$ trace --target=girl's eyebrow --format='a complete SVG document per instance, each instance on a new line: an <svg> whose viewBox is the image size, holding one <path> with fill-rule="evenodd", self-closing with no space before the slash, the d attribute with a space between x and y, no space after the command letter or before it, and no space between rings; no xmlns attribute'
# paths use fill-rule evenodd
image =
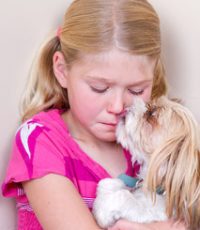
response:
<svg viewBox="0 0 200 230"><path fill-rule="evenodd" d="M143 80L136 82L132 84L130 84L130 87L133 87L142 85L149 84L153 82L153 79L146 79L144 80Z"/></svg>
<svg viewBox="0 0 200 230"><path fill-rule="evenodd" d="M91 82L98 82L110 84L114 84L116 83L106 78L94 76L88 76L85 78ZM128 85L131 87L138 86L145 84L152 83L153 79L145 79L143 80L137 81Z"/></svg>
<svg viewBox="0 0 200 230"><path fill-rule="evenodd" d="M86 80L97 82L110 83L111 83L113 82L109 80L109 79L101 77L95 76L89 75L91 76L86 76Z"/></svg>

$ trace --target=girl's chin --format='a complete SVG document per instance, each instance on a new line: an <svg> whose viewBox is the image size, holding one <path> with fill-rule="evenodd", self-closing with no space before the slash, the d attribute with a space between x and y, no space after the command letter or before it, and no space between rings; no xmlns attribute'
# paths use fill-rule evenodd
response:
<svg viewBox="0 0 200 230"><path fill-rule="evenodd" d="M109 142L116 142L116 138L115 134L107 134L99 136L98 135L98 139L102 141Z"/></svg>

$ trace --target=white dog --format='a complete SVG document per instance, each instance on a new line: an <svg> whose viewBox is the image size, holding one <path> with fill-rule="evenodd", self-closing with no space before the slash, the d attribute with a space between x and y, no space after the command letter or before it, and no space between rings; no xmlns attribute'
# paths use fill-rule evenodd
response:
<svg viewBox="0 0 200 230"><path fill-rule="evenodd" d="M93 212L98 223L101 227L106 228L112 225L120 218L142 223L148 222L165 220L171 216L177 220L184 220L187 224L189 228L195 230L200 229L200 137L197 123L189 110L185 107L177 102L170 100L165 97L162 97L146 105L141 99L136 99L133 106L129 109L125 117L121 119L117 128L117 141L132 154L132 162L138 162L141 166L138 178L140 182L134 189L129 189L121 179L104 179L100 181L97 190L97 197L94 203Z"/></svg>

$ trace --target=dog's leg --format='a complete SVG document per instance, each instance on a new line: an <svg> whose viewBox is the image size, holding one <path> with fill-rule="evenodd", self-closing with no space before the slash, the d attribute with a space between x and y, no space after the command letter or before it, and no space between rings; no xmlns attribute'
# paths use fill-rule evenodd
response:
<svg viewBox="0 0 200 230"><path fill-rule="evenodd" d="M132 196L131 192L127 189L124 183L119 179L114 179L108 178L100 181L100 182L97 189L97 197L95 200L93 207L93 212L96 219L98 223L101 227L106 228L114 224L117 220L121 218L124 207L123 207L126 202L127 198Z"/></svg>

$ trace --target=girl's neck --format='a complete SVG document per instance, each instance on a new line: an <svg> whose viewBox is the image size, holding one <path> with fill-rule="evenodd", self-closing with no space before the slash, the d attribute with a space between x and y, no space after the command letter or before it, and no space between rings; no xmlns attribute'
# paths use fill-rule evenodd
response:
<svg viewBox="0 0 200 230"><path fill-rule="evenodd" d="M73 138L78 144L83 151L92 159L102 166L111 176L115 177L119 175L120 174L125 172L127 166L127 162L125 157L121 146L115 142L110 142L102 141L90 135L82 129L77 125L78 123L75 125L73 119L71 119L71 117L70 113L66 113L62 115L62 116L64 120L67 125L71 135Z"/></svg>

